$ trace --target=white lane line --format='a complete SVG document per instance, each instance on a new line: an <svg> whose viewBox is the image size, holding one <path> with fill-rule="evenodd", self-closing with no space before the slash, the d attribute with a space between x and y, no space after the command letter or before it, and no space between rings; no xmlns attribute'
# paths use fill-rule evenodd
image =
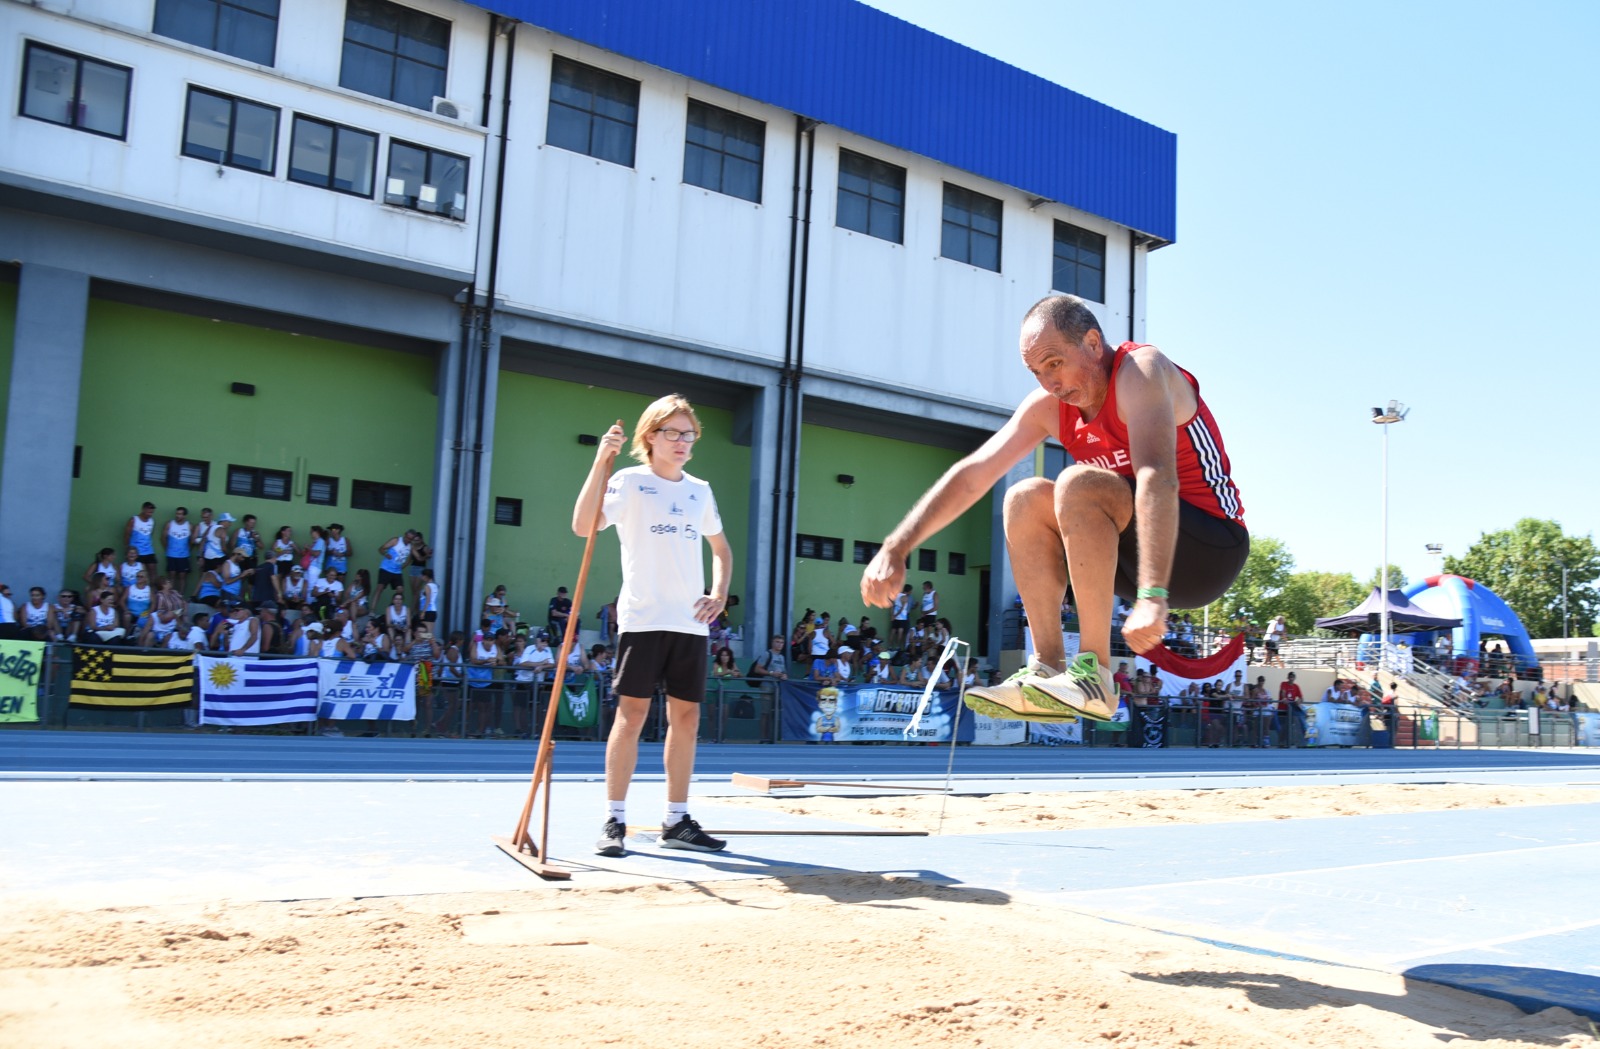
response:
<svg viewBox="0 0 1600 1049"><path fill-rule="evenodd" d="M1462 951L1483 949L1545 936L1561 934L1600 926L1600 918L1588 921L1530 931L1496 938L1446 946L1410 954L1390 956L1380 959L1383 964L1388 965Z"/></svg>
<svg viewBox="0 0 1600 1049"><path fill-rule="evenodd" d="M1579 848L1600 848L1600 842L1589 841L1520 848L1511 848L1471 853L1396 859L1366 863L1282 871L1261 871L1232 876L1196 879L1176 882L1159 882L1140 885L1125 885L1110 889L1099 889L1065 894L1071 898L1088 897L1105 893L1125 893L1143 890L1166 890L1183 887L1245 882L1266 878L1283 878L1372 869L1396 866L1488 858L1514 854L1519 856L1539 852Z"/></svg>

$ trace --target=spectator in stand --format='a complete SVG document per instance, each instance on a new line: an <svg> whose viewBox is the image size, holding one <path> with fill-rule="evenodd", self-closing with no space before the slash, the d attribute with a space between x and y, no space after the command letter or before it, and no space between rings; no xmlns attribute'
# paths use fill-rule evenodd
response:
<svg viewBox="0 0 1600 1049"><path fill-rule="evenodd" d="M18 623L16 607L10 587L4 583L0 583L0 640L21 640L21 631Z"/></svg>
<svg viewBox="0 0 1600 1049"><path fill-rule="evenodd" d="M393 537L385 541L378 550L381 560L378 578L377 589L372 598L375 607L379 606L382 600L384 589L391 587L404 589L404 573L411 557L411 547L416 535L415 530L408 530L401 535Z"/></svg>
<svg viewBox="0 0 1600 1049"><path fill-rule="evenodd" d="M891 606L890 621L891 626L889 640L890 646L897 651L903 650L907 646L911 607L913 599L911 584L905 583L899 595L894 598Z"/></svg>
<svg viewBox="0 0 1600 1049"><path fill-rule="evenodd" d="M1113 675L1114 686L1120 696L1126 697L1134 691L1134 683L1128 674L1129 663L1124 661L1119 663L1116 671Z"/></svg>
<svg viewBox="0 0 1600 1049"><path fill-rule="evenodd" d="M497 632L502 629L514 633L520 614L509 606L507 586L499 584L485 600L482 617L491 620L493 630Z"/></svg>
<svg viewBox="0 0 1600 1049"><path fill-rule="evenodd" d="M848 617L840 616L834 640L835 645L854 645L854 639L859 632L858 627L852 624Z"/></svg>
<svg viewBox="0 0 1600 1049"><path fill-rule="evenodd" d="M285 588L298 554L298 548L293 539L293 528L285 524L278 529L270 548L271 563L277 600L281 603L287 600Z"/></svg>
<svg viewBox="0 0 1600 1049"><path fill-rule="evenodd" d="M196 613L186 627L179 629L174 628L167 631L167 635L162 647L175 651L203 652L207 650L207 633L205 625L209 619L209 613Z"/></svg>
<svg viewBox="0 0 1600 1049"><path fill-rule="evenodd" d="M228 607L225 621L227 625L226 641L227 651L230 656L236 657L257 654L262 650L261 624L246 605L234 603Z"/></svg>
<svg viewBox="0 0 1600 1049"><path fill-rule="evenodd" d="M349 574L348 562L351 549L351 541L345 533L344 525L332 522L328 527L325 542L326 565L337 570L342 578L347 578Z"/></svg>
<svg viewBox="0 0 1600 1049"><path fill-rule="evenodd" d="M1196 657L1197 651L1195 629L1191 614L1185 612L1180 619L1178 630L1178 652L1190 658Z"/></svg>
<svg viewBox="0 0 1600 1049"><path fill-rule="evenodd" d="M100 550L94 562L83 574L82 578L86 588L92 591L99 589L96 581L97 577L103 575L115 586L120 577L120 568L115 559L115 549L107 547Z"/></svg>
<svg viewBox="0 0 1600 1049"><path fill-rule="evenodd" d="M123 546L135 549L141 562L148 566L155 566L157 562L154 543L155 537L154 504L146 501L137 514L129 518L124 527Z"/></svg>
<svg viewBox="0 0 1600 1049"><path fill-rule="evenodd" d="M920 615L925 620L929 617L936 617L938 612L938 596L932 581L925 581L922 585L922 591L920 599Z"/></svg>
<svg viewBox="0 0 1600 1049"><path fill-rule="evenodd" d="M943 617L937 617L929 626L929 649L935 654L942 653L944 647L953 635L953 627L949 620Z"/></svg>
<svg viewBox="0 0 1600 1049"><path fill-rule="evenodd" d="M490 632L475 640L471 648L466 670L467 684L466 701L477 704L471 735L487 738L504 734L495 723L499 720L499 696L493 687L495 670L503 663L504 653L496 642L494 633Z"/></svg>
<svg viewBox="0 0 1600 1049"><path fill-rule="evenodd" d="M1287 638L1287 629L1286 618L1283 614L1279 614L1269 623L1264 636L1266 655L1265 665L1283 667L1284 663L1280 653L1280 648Z"/></svg>
<svg viewBox="0 0 1600 1049"><path fill-rule="evenodd" d="M375 619L370 619L360 637L360 660L371 663L389 662L393 657L396 650L390 636Z"/></svg>
<svg viewBox="0 0 1600 1049"><path fill-rule="evenodd" d="M326 618L332 614L333 610L346 604L345 587L339 571L330 566L325 568L321 576L311 580L310 585L311 602L320 618Z"/></svg>
<svg viewBox="0 0 1600 1049"><path fill-rule="evenodd" d="M848 672L838 658L836 649L830 646L822 655L813 657L809 670L809 679L823 686L837 685L848 678Z"/></svg>
<svg viewBox="0 0 1600 1049"><path fill-rule="evenodd" d="M1259 675L1247 698L1247 706L1254 729L1254 747L1265 748L1270 746L1270 739L1277 725L1276 707L1266 686L1266 678Z"/></svg>
<svg viewBox="0 0 1600 1049"><path fill-rule="evenodd" d="M533 676L525 678L519 673L519 680L524 680L539 684L547 684L552 680L556 664L555 659L556 654L550 647L548 635L543 631L534 636L531 642L525 646L516 661L518 665Z"/></svg>
<svg viewBox="0 0 1600 1049"><path fill-rule="evenodd" d="M327 532L322 526L314 524L309 527L310 539L306 547L302 550L300 562L305 569L307 579L313 581L322 577L326 567L327 541Z"/></svg>
<svg viewBox="0 0 1600 1049"><path fill-rule="evenodd" d="M128 635L123 623L123 613L116 603L117 593L112 586L104 586L97 592L95 601L86 613L85 632L105 643L111 643L122 640Z"/></svg>
<svg viewBox="0 0 1600 1049"><path fill-rule="evenodd" d="M600 643L608 645L616 640L617 606L617 599L613 598L612 600L602 605L597 613L598 630Z"/></svg>
<svg viewBox="0 0 1600 1049"><path fill-rule="evenodd" d="M438 619L439 587L435 581L433 568L424 568L421 573L422 582L417 595L415 623L420 624L436 624Z"/></svg>
<svg viewBox="0 0 1600 1049"><path fill-rule="evenodd" d="M410 613L405 603L405 594L397 589L391 596L390 606L385 610L385 630L393 639L396 646L402 648L408 646L411 623Z"/></svg>
<svg viewBox="0 0 1600 1049"><path fill-rule="evenodd" d="M830 614L824 611L815 621L810 641L810 652L812 661L827 659L834 655L834 646L829 634Z"/></svg>
<svg viewBox="0 0 1600 1049"><path fill-rule="evenodd" d="M787 679L787 663L783 654L784 640L783 635L773 635L769 640L769 649L753 662L749 671L750 683L761 685L764 692L770 693L774 691L773 683Z"/></svg>
<svg viewBox="0 0 1600 1049"><path fill-rule="evenodd" d="M876 646L872 646L863 663L863 681L868 684L883 685L892 684L896 676L896 669L886 654L878 650Z"/></svg>
<svg viewBox="0 0 1600 1049"><path fill-rule="evenodd" d="M256 615L260 634L260 651L266 653L281 653L285 647L286 639L279 617L279 606L274 602L263 602L256 611Z"/></svg>
<svg viewBox="0 0 1600 1049"><path fill-rule="evenodd" d="M360 658L360 652L351 641L342 635L341 628L349 624L336 623L329 625L322 625L318 633L314 636L318 638L317 657L321 659L338 660L356 660ZM327 737L343 737L343 732L329 719L319 718L320 735Z"/></svg>
<svg viewBox="0 0 1600 1049"><path fill-rule="evenodd" d="M433 723L432 700L436 688L435 667L442 651L428 624L419 624L412 633L410 645L402 655L404 661L417 665L416 695L418 700L414 723L414 734L431 736Z"/></svg>
<svg viewBox="0 0 1600 1049"><path fill-rule="evenodd" d="M924 656L919 652L913 652L899 674L898 683L909 686L920 687L924 685L929 678L930 674Z"/></svg>
<svg viewBox="0 0 1600 1049"><path fill-rule="evenodd" d="M186 593L186 583L191 570L191 545L192 527L188 520L186 507L175 507L173 518L167 521L162 530L163 541L167 560L168 575L171 579L175 590L182 594Z"/></svg>
<svg viewBox="0 0 1600 1049"><path fill-rule="evenodd" d="M126 552L125 560L117 565L117 574L113 580L115 586L121 591L125 591L134 585L140 572L145 570L145 565L139 558L136 548L129 547Z"/></svg>
<svg viewBox="0 0 1600 1049"><path fill-rule="evenodd" d="M572 610L572 603L565 586L560 586L548 604L548 617L547 626L551 639L564 639Z"/></svg>
<svg viewBox="0 0 1600 1049"><path fill-rule="evenodd" d="M430 730L448 738L457 738L461 734L454 729L459 711L463 709L461 692L464 679L464 657L467 641L464 632L451 633L439 654L435 679L436 690L444 697L444 709L442 715L430 725Z"/></svg>
<svg viewBox="0 0 1600 1049"><path fill-rule="evenodd" d="M115 599L117 592L113 577L109 577L103 572L94 575L90 586L82 602L85 609L89 610L99 606L101 591L110 591Z"/></svg>
<svg viewBox="0 0 1600 1049"><path fill-rule="evenodd" d="M422 572L429 567L429 562L435 551L426 543L424 535L421 531L413 531L409 556L406 567L406 573L410 581L411 588L410 601L414 604L423 585Z"/></svg>
<svg viewBox="0 0 1600 1049"><path fill-rule="evenodd" d="M86 612L78 601L78 595L73 591L64 590L59 593L57 602L50 606L47 623L47 630L50 641L76 641L82 630Z"/></svg>
<svg viewBox="0 0 1600 1049"><path fill-rule="evenodd" d="M289 569L287 578L282 581L282 603L297 605L312 603L312 589L306 578L305 571L299 564L294 564Z"/></svg>
<svg viewBox="0 0 1600 1049"><path fill-rule="evenodd" d="M732 649L726 646L722 646L716 652L711 667L711 678L718 680L727 680L739 678L744 676L738 667Z"/></svg>
<svg viewBox="0 0 1600 1049"><path fill-rule="evenodd" d="M230 551L241 551L245 554L243 562L244 567L254 569L258 568L258 559L263 555L263 541L257 529L257 517L253 514L246 514L239 523L240 527L236 530L228 541Z"/></svg>
<svg viewBox="0 0 1600 1049"><path fill-rule="evenodd" d="M369 600L371 592L371 583L368 569L357 569L354 580L347 588L344 606L352 622L359 623L370 614Z"/></svg>

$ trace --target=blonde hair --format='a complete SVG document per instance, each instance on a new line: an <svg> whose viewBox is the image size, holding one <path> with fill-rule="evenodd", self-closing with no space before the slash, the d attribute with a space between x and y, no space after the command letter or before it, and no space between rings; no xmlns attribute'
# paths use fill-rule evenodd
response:
<svg viewBox="0 0 1600 1049"><path fill-rule="evenodd" d="M651 462L651 451L647 436L659 429L667 420L676 415L683 414L689 417L697 437L703 429L690 402L679 394L673 393L658 399L645 408L638 421L630 447L631 456L642 465Z"/></svg>

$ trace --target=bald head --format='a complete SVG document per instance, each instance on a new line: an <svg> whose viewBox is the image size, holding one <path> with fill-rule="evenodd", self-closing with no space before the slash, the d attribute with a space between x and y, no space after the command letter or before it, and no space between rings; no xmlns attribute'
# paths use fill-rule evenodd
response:
<svg viewBox="0 0 1600 1049"><path fill-rule="evenodd" d="M1067 294L1053 294L1040 300L1030 308L1024 319L1023 326L1025 330L1047 325L1057 330L1073 345L1081 344L1089 331L1101 333L1102 342L1104 337L1097 319L1084 300L1076 296Z"/></svg>

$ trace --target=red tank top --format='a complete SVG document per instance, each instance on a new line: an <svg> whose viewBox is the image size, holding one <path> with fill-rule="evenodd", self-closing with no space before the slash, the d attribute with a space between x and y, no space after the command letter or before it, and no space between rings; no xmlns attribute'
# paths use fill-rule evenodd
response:
<svg viewBox="0 0 1600 1049"><path fill-rule="evenodd" d="M1176 464L1180 499L1210 514L1243 523L1243 507L1218 427L1199 392L1199 384L1188 371L1178 368L1195 392L1197 409L1191 420L1177 427ZM1065 403L1059 403L1059 438L1075 462L1102 467L1124 476L1133 476L1127 430L1118 416L1116 397L1116 377L1128 354L1143 345L1125 341L1115 352L1105 403L1093 421L1085 421L1077 408Z"/></svg>

